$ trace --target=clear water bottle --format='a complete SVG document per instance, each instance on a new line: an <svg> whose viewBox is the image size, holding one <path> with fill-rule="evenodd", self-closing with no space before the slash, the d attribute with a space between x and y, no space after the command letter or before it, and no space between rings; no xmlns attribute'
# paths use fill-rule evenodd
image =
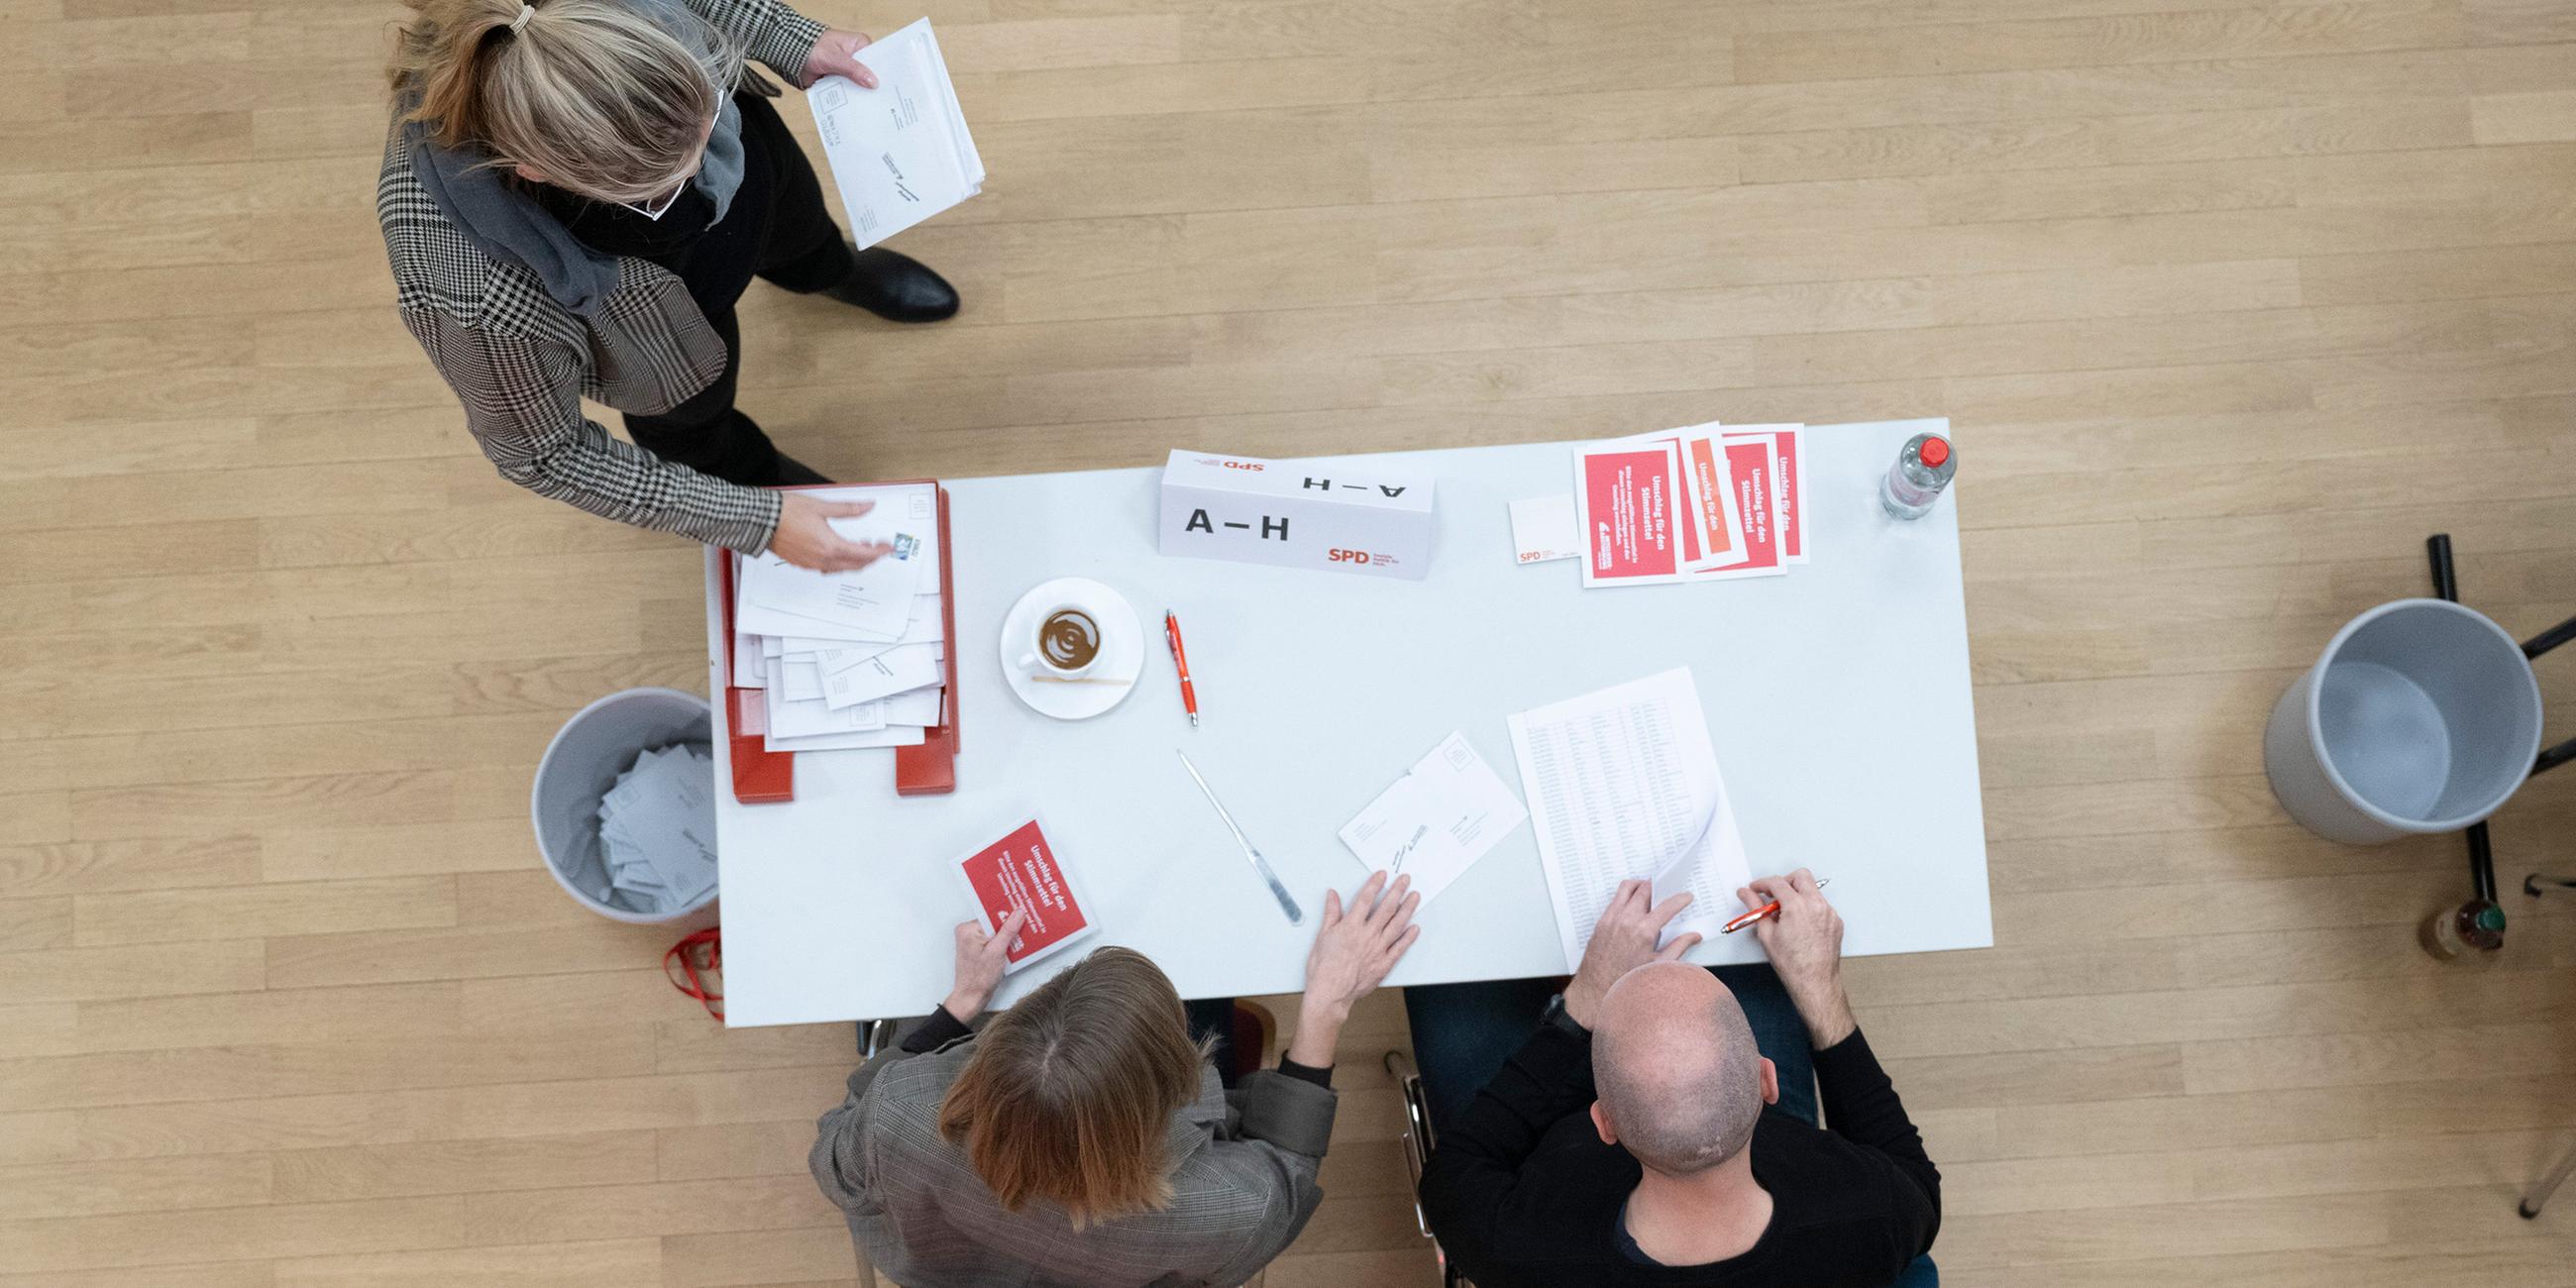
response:
<svg viewBox="0 0 2576 1288"><path fill-rule="evenodd" d="M1925 432L1910 438L1882 482L1881 502L1888 515L1901 520L1916 520L1929 512L1954 476L1957 456L1947 438Z"/></svg>
<svg viewBox="0 0 2576 1288"><path fill-rule="evenodd" d="M2446 908L2434 914L2421 928L2420 939L2425 949L2437 959L2446 961L2459 960L2482 963L2493 960L2503 946L2506 917L2504 911L2490 900L2473 899L2454 908Z"/></svg>

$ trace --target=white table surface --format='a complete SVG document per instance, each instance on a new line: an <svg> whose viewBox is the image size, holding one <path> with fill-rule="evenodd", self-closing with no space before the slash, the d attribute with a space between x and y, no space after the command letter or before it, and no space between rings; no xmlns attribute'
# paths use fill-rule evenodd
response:
<svg viewBox="0 0 2576 1288"><path fill-rule="evenodd" d="M1756 872L1807 865L1830 878L1851 955L1985 947L1993 942L1954 497L1915 523L1889 521L1877 507L1876 483L1905 439L1944 420L1809 427L1807 563L1786 576L1691 585L1582 589L1576 561L1515 565L1506 502L1571 490L1570 444L1535 444L1394 454L1437 472L1439 533L1427 582L1159 556L1154 541L1158 468L952 480L949 489L963 727L954 794L906 799L894 795L888 750L801 754L793 803L744 806L718 791L728 1024L761 1025L925 1014L950 986L952 927L972 912L946 866L1037 806L1102 925L1095 939L1149 953L1191 998L1295 992L1327 887L1351 891L1367 876L1336 832L1451 730L1461 730L1517 794L1520 789L1507 715L1678 665L1691 666ZM1149 659L1136 691L1105 716L1064 724L1025 709L1003 684L997 634L1002 613L1031 585L1072 574L1118 587L1146 620ZM1419 914L1424 931L1390 985L1566 974L1531 827L1525 823ZM1292 928L1177 761L1184 747L1308 913ZM1158 625L1166 606L1180 616L1205 723L1189 727ZM1058 955L1007 979L995 1005L1005 1005L1079 952ZM1695 961L1757 959L1750 934L1702 945ZM710 692L721 692L724 645L709 576ZM728 748L719 701L716 756Z"/></svg>

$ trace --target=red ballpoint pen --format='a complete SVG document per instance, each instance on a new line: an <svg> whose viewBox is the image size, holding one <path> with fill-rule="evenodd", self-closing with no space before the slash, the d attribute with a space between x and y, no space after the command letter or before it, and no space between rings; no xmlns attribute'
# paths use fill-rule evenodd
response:
<svg viewBox="0 0 2576 1288"><path fill-rule="evenodd" d="M1721 933L1731 934L1766 917L1775 915L1780 911L1781 903L1775 899L1730 920L1722 926ZM1831 878L1821 878L1816 883L1819 889L1830 883Z"/></svg>
<svg viewBox="0 0 2576 1288"><path fill-rule="evenodd" d="M1192 727L1198 727L1200 720L1194 690L1179 628L1174 614L1167 609L1165 623L1167 639L1174 657L1179 679L1180 690Z"/></svg>

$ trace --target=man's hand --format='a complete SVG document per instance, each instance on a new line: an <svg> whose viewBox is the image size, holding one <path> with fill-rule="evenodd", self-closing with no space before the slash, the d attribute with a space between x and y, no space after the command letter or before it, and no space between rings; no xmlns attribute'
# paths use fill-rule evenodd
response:
<svg viewBox="0 0 2576 1288"><path fill-rule="evenodd" d="M824 75L841 75L868 89L875 89L878 83L874 73L856 59L858 52L872 42L865 33L829 28L818 38L802 70L799 88L809 88Z"/></svg>
<svg viewBox="0 0 2576 1288"><path fill-rule="evenodd" d="M1652 883L1645 880L1622 881L1598 921L1574 978L1563 995L1568 1018L1590 1030L1600 1002L1610 987L1633 968L1650 962L1677 960L1702 940L1697 932L1681 934L1659 951L1655 944L1664 926L1693 900L1688 892L1678 893L1657 906L1652 903Z"/></svg>
<svg viewBox="0 0 2576 1288"><path fill-rule="evenodd" d="M951 991L941 1007L960 1022L971 1022L985 1009L1003 974L1010 945L1015 941L1026 917L1024 911L1015 907L994 935L986 936L980 920L960 923L955 928L954 984Z"/></svg>
<svg viewBox="0 0 2576 1288"><path fill-rule="evenodd" d="M1821 893L1811 872L1803 867L1787 875L1757 878L1736 893L1749 909L1777 900L1781 911L1755 923L1753 929L1808 1028L1815 1048L1821 1050L1836 1045L1856 1029L1840 974L1843 921Z"/></svg>
<svg viewBox="0 0 2576 1288"><path fill-rule="evenodd" d="M1398 877L1390 887L1385 872L1374 873L1354 897L1347 916L1337 891L1327 891L1321 923L1309 955L1306 985L1297 1030L1286 1054L1292 1061L1312 1067L1330 1067L1340 1032L1355 1002L1374 990L1418 936L1420 928L1410 923L1421 896L1409 893L1409 877Z"/></svg>
<svg viewBox="0 0 2576 1288"><path fill-rule="evenodd" d="M891 553L891 546L881 543L852 543L831 528L827 519L860 517L874 509L874 502L826 502L795 492L782 493L781 516L767 549L789 564L822 572L842 572L864 567Z"/></svg>

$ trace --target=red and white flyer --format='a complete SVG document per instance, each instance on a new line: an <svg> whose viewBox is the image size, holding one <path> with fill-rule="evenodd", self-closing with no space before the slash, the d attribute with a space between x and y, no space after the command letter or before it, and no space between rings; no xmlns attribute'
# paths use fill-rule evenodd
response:
<svg viewBox="0 0 2576 1288"><path fill-rule="evenodd" d="M1007 954L1006 972L1014 972L1065 947L1095 930L1082 897L1037 818L1031 815L1001 838L959 859L952 867L968 889L987 933L995 933L1015 908L1026 911L1026 920Z"/></svg>
<svg viewBox="0 0 2576 1288"><path fill-rule="evenodd" d="M1719 579L1786 574L1787 570L1781 559L1779 518L1775 505L1779 452L1775 438L1768 433L1736 437L1730 434L1722 439L1742 525L1744 548L1741 558L1697 572L1698 577Z"/></svg>
<svg viewBox="0 0 2576 1288"><path fill-rule="evenodd" d="M1677 523L1685 573L1732 564L1742 557L1743 531L1727 460L1719 440L1721 427L1714 423L1636 435L1614 441L1623 445L1673 445L1682 457L1683 481L1675 496L1681 506Z"/></svg>
<svg viewBox="0 0 2576 1288"><path fill-rule="evenodd" d="M1789 424L1727 426L1723 432L1727 438L1768 438L1776 448L1777 465L1773 486L1768 489L1779 535L1780 562L1791 564L1809 562L1803 538L1806 499L1802 453L1803 425Z"/></svg>
<svg viewBox="0 0 2576 1288"><path fill-rule="evenodd" d="M1587 586L1665 583L1687 578L1682 532L1682 498L1687 486L1678 439L1660 441L1628 440L1579 448L1575 454L1575 503L1578 532L1583 542L1583 583Z"/></svg>
<svg viewBox="0 0 2576 1288"><path fill-rule="evenodd" d="M1685 431L1681 442L1689 486L1689 502L1699 541L1699 551L1689 567L1694 571L1727 566L1741 558L1745 545L1744 527L1731 467L1714 424Z"/></svg>

